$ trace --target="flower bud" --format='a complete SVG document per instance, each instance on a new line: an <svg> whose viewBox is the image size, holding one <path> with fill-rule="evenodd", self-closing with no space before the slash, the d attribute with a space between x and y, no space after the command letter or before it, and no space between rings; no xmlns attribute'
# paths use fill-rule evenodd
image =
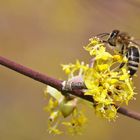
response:
<svg viewBox="0 0 140 140"><path fill-rule="evenodd" d="M77 102L77 98L71 99L72 100L67 100L65 97L60 103L60 110L62 114L64 117L68 117L74 110L76 108Z"/></svg>

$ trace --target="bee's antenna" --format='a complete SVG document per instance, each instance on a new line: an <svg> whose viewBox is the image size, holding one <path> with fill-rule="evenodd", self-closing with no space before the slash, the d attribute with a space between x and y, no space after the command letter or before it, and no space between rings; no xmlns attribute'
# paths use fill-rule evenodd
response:
<svg viewBox="0 0 140 140"><path fill-rule="evenodd" d="M110 33L99 33L101 34L97 34L96 37L100 37L100 38L110 35Z"/></svg>

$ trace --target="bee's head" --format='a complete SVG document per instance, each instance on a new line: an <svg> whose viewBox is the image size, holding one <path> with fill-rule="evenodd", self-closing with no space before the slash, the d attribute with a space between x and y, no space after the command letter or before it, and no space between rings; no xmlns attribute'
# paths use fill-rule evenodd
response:
<svg viewBox="0 0 140 140"><path fill-rule="evenodd" d="M116 40L120 31L118 30L113 30L110 34L108 39L108 43L112 46L116 46Z"/></svg>

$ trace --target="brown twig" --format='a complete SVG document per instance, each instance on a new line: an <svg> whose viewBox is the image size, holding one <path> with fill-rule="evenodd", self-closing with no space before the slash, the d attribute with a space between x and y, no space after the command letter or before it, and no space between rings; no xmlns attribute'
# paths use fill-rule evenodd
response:
<svg viewBox="0 0 140 140"><path fill-rule="evenodd" d="M17 63L13 61L9 60L6 58L0 56L0 64L17 72L33 79L40 82L45 84L48 85L49 85L57 89L58 90L63 92L62 89L62 81L56 79L43 74L29 68ZM137 120L140 120L140 113L128 110L124 108L120 107L118 110L118 112L122 114L131 118L133 118ZM79 90L74 90L69 92L74 95L89 101L91 102L95 102L94 101L92 97L88 95L84 95L84 93Z"/></svg>

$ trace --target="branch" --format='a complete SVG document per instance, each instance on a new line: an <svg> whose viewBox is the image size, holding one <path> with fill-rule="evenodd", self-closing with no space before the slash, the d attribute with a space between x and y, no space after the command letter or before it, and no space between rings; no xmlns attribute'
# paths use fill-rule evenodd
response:
<svg viewBox="0 0 140 140"><path fill-rule="evenodd" d="M63 81L58 80L54 78L48 76L44 74L38 72L22 65L15 62L7 59L3 57L0 56L0 64L19 73L31 78L37 81L53 87L62 92L63 92L62 87L62 83ZM118 112L124 115L137 120L140 120L140 113L128 110L124 108L120 107L118 110ZM82 91L78 90L72 90L74 91L70 91L70 94L74 95L89 101L91 102L95 102L94 101L92 97L88 95L84 95L84 93Z"/></svg>

